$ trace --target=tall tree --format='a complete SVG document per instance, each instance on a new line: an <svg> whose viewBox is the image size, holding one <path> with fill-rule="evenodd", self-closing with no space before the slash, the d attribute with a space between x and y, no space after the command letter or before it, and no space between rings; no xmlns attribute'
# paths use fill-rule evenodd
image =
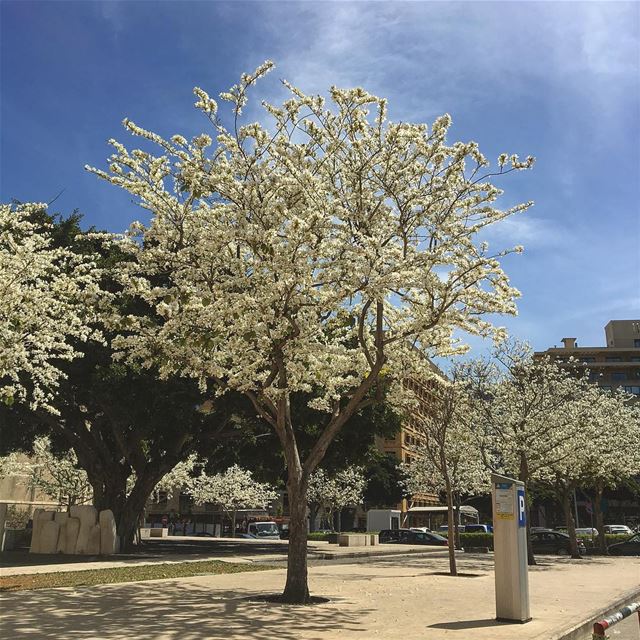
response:
<svg viewBox="0 0 640 640"><path fill-rule="evenodd" d="M475 142L445 142L451 119L447 114L432 125L387 122L387 102L360 89L330 89L331 107L319 96L308 96L285 81L288 98L280 107L264 103L270 130L255 122L242 125L241 116L251 86L274 66L268 61L219 97L231 105L231 124L227 129L217 115L218 105L203 89L195 88L196 106L210 119L216 143L205 133L188 141L179 134L168 140L125 119L127 131L159 147L159 156L115 142L108 171L88 168L102 178L132 193L152 215L150 225L135 224L127 245L132 257L121 278L129 294L140 298L155 310L156 317L130 318L129 332L116 343L134 360L159 369L161 376L176 373L193 377L217 394L232 389L244 393L275 431L285 456L291 513L288 567L283 601L302 604L309 599L306 546L306 493L310 476L323 459L331 442L351 417L376 400L372 390L385 384L399 391L405 358L412 348L445 355L463 349L452 337L456 330L489 336L494 329L484 314L514 313L517 294L498 263L509 251L490 252L486 243L475 242L479 231L529 207L527 203L502 210L493 205L501 192L490 180L532 166L533 160L502 154L494 171ZM290 400L297 391L310 394L309 406L326 413L309 453L302 455L299 445L301 423Z"/></svg>
<svg viewBox="0 0 640 640"><path fill-rule="evenodd" d="M91 338L102 339L96 328L100 296L104 295L99 286L100 271L96 268L95 255L79 255L65 247L54 246L51 224L38 221L38 216L46 207L40 204L19 204L14 207L2 203L0 207L0 402L10 405L16 402L25 402L55 413L50 401L64 375L60 364L81 356L76 345Z"/></svg>
<svg viewBox="0 0 640 640"><path fill-rule="evenodd" d="M57 352L50 369L55 372L55 385L30 393L38 385L25 379L24 391L15 396L16 402L0 404L1 441L4 451L15 449L28 450L35 435L47 435L57 442L64 439L67 449L72 448L92 487L94 504L99 509L112 509L115 517L122 550L132 546L139 518L154 487L173 468L192 453L205 450L213 459L216 449L228 441L228 436L245 431L238 428L244 417L256 415L249 402L238 394L229 394L213 404L205 398L195 382L175 377L160 379L156 372L114 361L110 342L115 334L105 321L121 318L131 311L148 314L149 310L122 296L114 298L120 289L113 276L122 257L119 247L103 234L87 233L80 228L81 216L75 213L66 218L47 214L43 207L20 208L26 230L36 238L44 237L47 250L66 259L65 268L80 264L78 273L82 275L85 263L93 268L90 295L75 302L76 306L87 305L96 331L86 334L87 340L69 339L68 356ZM28 399L46 396L46 404ZM74 301L74 290L69 289L69 305ZM52 315L43 317L53 324ZM65 324L61 316L56 323ZM43 240L34 241L38 247ZM43 304L50 300L45 295Z"/></svg>

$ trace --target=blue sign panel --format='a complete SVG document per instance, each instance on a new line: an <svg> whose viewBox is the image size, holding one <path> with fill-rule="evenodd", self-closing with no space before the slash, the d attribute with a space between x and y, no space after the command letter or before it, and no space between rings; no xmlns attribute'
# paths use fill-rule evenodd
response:
<svg viewBox="0 0 640 640"><path fill-rule="evenodd" d="M524 488L517 490L517 501L518 523L518 527L526 527L526 508L525 493Z"/></svg>

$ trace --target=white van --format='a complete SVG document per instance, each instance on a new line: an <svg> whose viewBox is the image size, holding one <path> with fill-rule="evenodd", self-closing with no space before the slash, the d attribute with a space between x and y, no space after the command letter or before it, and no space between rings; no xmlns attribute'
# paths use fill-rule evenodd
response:
<svg viewBox="0 0 640 640"><path fill-rule="evenodd" d="M264 522L252 522L247 525L247 536L256 539L267 540L280 539L280 533L276 523L272 521L268 521Z"/></svg>

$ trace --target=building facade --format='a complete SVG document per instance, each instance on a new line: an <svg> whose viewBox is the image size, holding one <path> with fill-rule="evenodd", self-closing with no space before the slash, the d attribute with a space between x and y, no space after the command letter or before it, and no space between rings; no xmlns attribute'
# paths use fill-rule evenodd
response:
<svg viewBox="0 0 640 640"><path fill-rule="evenodd" d="M605 327L606 346L579 346L576 338L562 338L563 347L554 347L534 354L536 358L547 356L563 365L585 371L589 370L589 379L603 390L609 391L621 388L628 393L640 397L640 320L612 320Z"/></svg>

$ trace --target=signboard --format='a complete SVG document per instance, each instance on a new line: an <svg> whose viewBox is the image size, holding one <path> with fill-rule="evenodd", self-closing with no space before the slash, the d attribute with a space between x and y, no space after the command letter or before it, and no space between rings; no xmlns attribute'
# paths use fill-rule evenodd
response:
<svg viewBox="0 0 640 640"><path fill-rule="evenodd" d="M526 505L524 488L519 488L517 491L518 518L518 527L526 527Z"/></svg>
<svg viewBox="0 0 640 640"><path fill-rule="evenodd" d="M495 493L496 507L496 515L498 519L507 520L513 520L515 516L514 513L514 502L513 485L508 483L496 483Z"/></svg>

